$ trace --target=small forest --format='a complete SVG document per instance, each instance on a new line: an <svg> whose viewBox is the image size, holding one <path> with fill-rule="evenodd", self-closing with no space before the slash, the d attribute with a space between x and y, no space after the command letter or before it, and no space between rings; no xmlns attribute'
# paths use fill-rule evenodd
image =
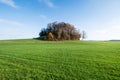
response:
<svg viewBox="0 0 120 80"><path fill-rule="evenodd" d="M39 34L39 38L37 39L44 40L54 41L69 40L80 40L81 36L81 32L80 34L79 30L77 30L74 26L74 25L67 23L63 22L57 23L59 22L52 22L54 23L49 23L46 28L41 29L40 33Z"/></svg>

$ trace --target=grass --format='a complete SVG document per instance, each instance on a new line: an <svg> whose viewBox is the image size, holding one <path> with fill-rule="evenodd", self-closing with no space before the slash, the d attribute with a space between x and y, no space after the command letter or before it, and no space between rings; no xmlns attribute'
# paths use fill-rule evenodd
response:
<svg viewBox="0 0 120 80"><path fill-rule="evenodd" d="M120 80L120 42L98 42L76 41L52 42L35 40L30 39L32 40L4 40L0 41L0 80Z"/></svg>

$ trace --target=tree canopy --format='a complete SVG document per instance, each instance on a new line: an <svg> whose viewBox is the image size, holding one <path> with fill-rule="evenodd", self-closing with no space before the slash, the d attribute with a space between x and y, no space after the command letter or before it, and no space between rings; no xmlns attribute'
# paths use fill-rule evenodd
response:
<svg viewBox="0 0 120 80"><path fill-rule="evenodd" d="M40 39L45 40L49 40L53 41L60 40L78 40L82 37L81 36L80 32L74 27L75 26L68 23L63 22L57 23L59 22L52 22L54 23L49 23L47 26L47 28L43 28L39 34L40 38Z"/></svg>

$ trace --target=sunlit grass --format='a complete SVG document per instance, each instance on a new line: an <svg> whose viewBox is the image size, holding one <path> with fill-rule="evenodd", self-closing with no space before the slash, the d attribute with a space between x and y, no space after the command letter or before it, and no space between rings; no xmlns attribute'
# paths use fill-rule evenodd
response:
<svg viewBox="0 0 120 80"><path fill-rule="evenodd" d="M0 80L10 80L8 79L15 80L24 80L22 79L29 80L34 80L32 79L39 80L119 80L120 72L120 42L101 42L73 41L58 41L54 42L34 40L30 39L32 40L12 40L0 41Z"/></svg>

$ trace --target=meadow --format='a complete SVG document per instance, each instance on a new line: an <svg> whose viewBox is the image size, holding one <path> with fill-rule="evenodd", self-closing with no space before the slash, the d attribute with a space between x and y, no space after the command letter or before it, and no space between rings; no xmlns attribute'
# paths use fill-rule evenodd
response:
<svg viewBox="0 0 120 80"><path fill-rule="evenodd" d="M0 80L120 80L120 42L104 41L105 42L80 41L55 41L57 42L49 41L42 41L30 39L26 40L1 40L0 43Z"/></svg>

